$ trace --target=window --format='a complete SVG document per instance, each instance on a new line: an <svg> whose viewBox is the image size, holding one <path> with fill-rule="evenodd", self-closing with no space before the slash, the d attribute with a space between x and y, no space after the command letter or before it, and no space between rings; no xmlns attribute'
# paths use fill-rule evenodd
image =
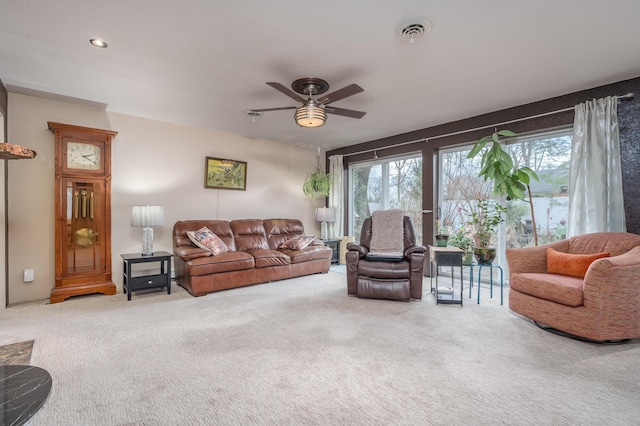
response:
<svg viewBox="0 0 640 426"><path fill-rule="evenodd" d="M412 220L416 231L417 243L422 245L422 158L420 153L396 158L387 158L349 166L349 179L350 183L349 194L349 235L353 235L359 241L363 221L374 211L392 209L402 209Z"/></svg>
<svg viewBox="0 0 640 426"><path fill-rule="evenodd" d="M571 147L571 130L566 130L538 134L524 137L517 137L507 142L506 150L511 154L518 166L527 166L535 170L541 180L530 184L534 208L534 215L540 244L566 237L566 225L568 210L568 200L569 170ZM491 182L485 182L477 176L479 169L479 158L467 160L466 156L473 145L469 145L440 151L438 179L438 218L441 229L436 231L453 235L461 229L470 232L466 224L468 214L474 209L476 199L496 198L492 193L493 186ZM533 245L533 219L528 201L518 201L509 202L501 201L507 208L506 221L492 243L498 247L520 247ZM504 260L499 260L499 264L505 264Z"/></svg>

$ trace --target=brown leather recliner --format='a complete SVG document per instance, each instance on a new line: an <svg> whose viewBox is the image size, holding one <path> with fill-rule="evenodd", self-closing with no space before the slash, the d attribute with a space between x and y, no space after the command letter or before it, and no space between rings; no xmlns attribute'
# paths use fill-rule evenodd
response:
<svg viewBox="0 0 640 426"><path fill-rule="evenodd" d="M422 298L422 287L425 253L427 249L423 246L416 246L415 230L412 221L408 216L404 216L403 222L404 234L404 257L398 261L374 260L367 260L365 256L369 253L372 234L372 217L365 219L360 236L360 244L350 243L347 246L346 261L348 294L364 298L371 298L407 301Z"/></svg>

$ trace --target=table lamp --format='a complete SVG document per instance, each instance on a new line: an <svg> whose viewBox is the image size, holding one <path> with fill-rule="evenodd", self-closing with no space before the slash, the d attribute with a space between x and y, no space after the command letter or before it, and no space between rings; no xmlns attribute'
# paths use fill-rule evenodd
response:
<svg viewBox="0 0 640 426"><path fill-rule="evenodd" d="M143 227L142 240L142 256L153 256L153 226L164 225L164 213L163 206L135 205L132 209L131 227Z"/></svg>
<svg viewBox="0 0 640 426"><path fill-rule="evenodd" d="M335 218L334 217L334 210L331 208L317 208L316 210L315 217L316 221L321 222L321 240L328 240L327 226L327 222L334 222Z"/></svg>

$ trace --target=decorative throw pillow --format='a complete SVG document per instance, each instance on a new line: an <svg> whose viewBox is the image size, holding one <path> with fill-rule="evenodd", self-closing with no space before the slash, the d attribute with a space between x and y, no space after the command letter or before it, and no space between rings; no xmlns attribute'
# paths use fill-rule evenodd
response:
<svg viewBox="0 0 640 426"><path fill-rule="evenodd" d="M316 236L299 235L295 235L287 240L280 244L279 249L301 250L309 246L316 238Z"/></svg>
<svg viewBox="0 0 640 426"><path fill-rule="evenodd" d="M227 250L226 244L214 233L205 226L197 231L187 231L187 235L194 244L199 247L210 251L214 256L226 252Z"/></svg>
<svg viewBox="0 0 640 426"><path fill-rule="evenodd" d="M592 254L571 254L557 251L551 248L547 248L547 272L551 273L571 276L580 278L584 278L589 267L592 262L598 259L611 256L609 252L603 252Z"/></svg>

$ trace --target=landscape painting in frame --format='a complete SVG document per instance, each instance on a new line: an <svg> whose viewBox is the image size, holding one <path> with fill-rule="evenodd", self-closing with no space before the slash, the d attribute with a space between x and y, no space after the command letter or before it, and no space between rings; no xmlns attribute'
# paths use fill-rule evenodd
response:
<svg viewBox="0 0 640 426"><path fill-rule="evenodd" d="M209 157L206 157L205 176L205 188L240 190L246 190L247 162Z"/></svg>

